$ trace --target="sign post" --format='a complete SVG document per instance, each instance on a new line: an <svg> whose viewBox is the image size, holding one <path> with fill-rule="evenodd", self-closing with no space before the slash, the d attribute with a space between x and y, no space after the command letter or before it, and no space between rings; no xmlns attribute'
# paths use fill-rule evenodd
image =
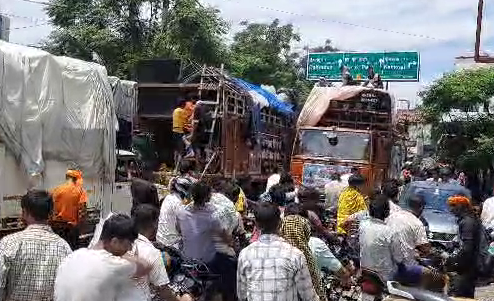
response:
<svg viewBox="0 0 494 301"><path fill-rule="evenodd" d="M359 81L367 79L368 70L371 66L376 74L377 73L381 76L382 80L387 82L391 81L414 82L419 81L420 63L420 56L418 52L386 52L366 53L335 52L331 53L309 53L307 62L307 80L317 80L324 77L327 81L341 81L341 67L346 66L349 70L353 78Z"/></svg>

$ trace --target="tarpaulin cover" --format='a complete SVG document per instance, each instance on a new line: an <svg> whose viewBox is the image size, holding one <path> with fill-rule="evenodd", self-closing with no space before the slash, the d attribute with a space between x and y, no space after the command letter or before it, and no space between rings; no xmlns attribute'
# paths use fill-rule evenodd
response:
<svg viewBox="0 0 494 301"><path fill-rule="evenodd" d="M109 77L109 81L112 87L115 110L117 117L131 123L136 111L137 101L137 83L132 81L122 80L116 77Z"/></svg>
<svg viewBox="0 0 494 301"><path fill-rule="evenodd" d="M241 87L248 92L251 96L254 102L259 104L262 108L268 106L281 113L289 115L289 114L293 114L293 106L290 104L282 101L277 98L277 96L256 85L250 83L241 79L235 78L230 79L236 84Z"/></svg>
<svg viewBox="0 0 494 301"><path fill-rule="evenodd" d="M111 89L105 68L100 65L65 57L58 57L37 49L29 48L0 41L0 139L17 159L30 178L42 176L45 171L45 161L66 162L68 166L81 169L86 177L114 183L115 157L115 135L116 119Z"/></svg>
<svg viewBox="0 0 494 301"><path fill-rule="evenodd" d="M331 101L334 100L343 101L354 97L365 91L372 90L377 90L361 86L343 86L341 87L314 87L308 97L299 115L297 123L297 127L308 126L316 126L329 107ZM389 93L383 90L378 90L384 93ZM393 98L391 98L392 104L393 107Z"/></svg>

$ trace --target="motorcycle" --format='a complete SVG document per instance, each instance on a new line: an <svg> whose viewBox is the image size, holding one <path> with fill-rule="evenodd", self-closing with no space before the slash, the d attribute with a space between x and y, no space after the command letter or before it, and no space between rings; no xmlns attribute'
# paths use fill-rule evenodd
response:
<svg viewBox="0 0 494 301"><path fill-rule="evenodd" d="M338 301L342 300L351 301L355 301L359 300L361 293L360 286L355 275L351 276L350 283L344 285L341 281L339 276L331 272L326 269L323 269L322 272L321 280L326 292L326 296L328 301Z"/></svg>
<svg viewBox="0 0 494 301"><path fill-rule="evenodd" d="M408 287L394 281L389 281L385 283L376 272L367 269L363 269L361 279L362 296L361 301L381 301L388 297L395 297L406 300L427 301L452 301L453 299L444 294L439 293L426 290L420 288Z"/></svg>
<svg viewBox="0 0 494 301"><path fill-rule="evenodd" d="M172 247L158 245L154 245L162 252L163 260L166 264L167 271L170 281L169 287L178 295L181 296L185 294L189 294L199 301L210 301L216 293L216 286L221 276L211 273L206 264L200 261L187 258L178 250ZM160 301L159 297L155 295L152 301Z"/></svg>

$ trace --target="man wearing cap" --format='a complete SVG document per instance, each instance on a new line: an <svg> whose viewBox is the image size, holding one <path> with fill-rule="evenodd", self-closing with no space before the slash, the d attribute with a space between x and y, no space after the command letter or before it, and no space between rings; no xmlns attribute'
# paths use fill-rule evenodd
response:
<svg viewBox="0 0 494 301"><path fill-rule="evenodd" d="M68 170L66 174L66 182L55 188L52 192L54 207L54 214L53 218L54 224L54 230L63 238L68 242L72 249L76 249L79 236L79 225L85 212L87 197L86 191L83 187L83 181L82 172L78 170Z"/></svg>
<svg viewBox="0 0 494 301"><path fill-rule="evenodd" d="M476 278L477 278L477 258L479 254L479 247L481 231L481 223L475 214L469 198L463 195L459 195L448 198L448 204L451 212L458 218L459 238L461 241L461 246L459 251L447 259L447 264L454 267L459 276L456 296L466 298L474 298Z"/></svg>

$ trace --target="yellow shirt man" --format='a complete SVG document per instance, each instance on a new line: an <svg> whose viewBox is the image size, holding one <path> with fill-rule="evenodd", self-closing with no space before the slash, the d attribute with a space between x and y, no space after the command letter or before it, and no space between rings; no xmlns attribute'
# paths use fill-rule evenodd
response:
<svg viewBox="0 0 494 301"><path fill-rule="evenodd" d="M172 131L176 133L183 134L184 132L184 128L187 121L187 116L186 112L184 108L178 107L173 112L173 117L172 115L173 122L173 126Z"/></svg>
<svg viewBox="0 0 494 301"><path fill-rule="evenodd" d="M342 227L342 226L349 216L356 213L367 209L367 207L364 196L354 187L349 186L344 188L340 195L338 200L337 215L337 233L346 233Z"/></svg>

